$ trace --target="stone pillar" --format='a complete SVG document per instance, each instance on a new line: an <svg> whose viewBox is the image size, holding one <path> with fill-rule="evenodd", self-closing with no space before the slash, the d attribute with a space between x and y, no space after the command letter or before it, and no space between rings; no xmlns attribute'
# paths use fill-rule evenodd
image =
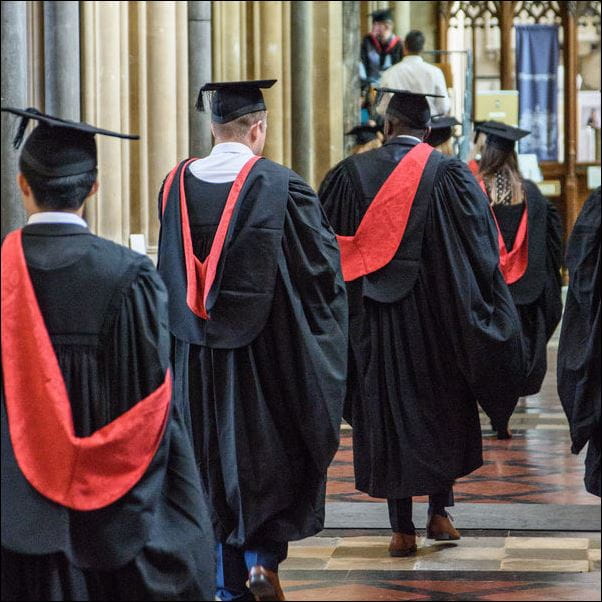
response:
<svg viewBox="0 0 602 602"><path fill-rule="evenodd" d="M2 1L1 20L1 105L25 109L27 105L27 6L25 2L15 1ZM2 113L1 144L1 233L2 239L9 232L25 224L25 213L15 180L18 169L18 151L13 150L12 141L18 127L18 121L13 114Z"/></svg>
<svg viewBox="0 0 602 602"><path fill-rule="evenodd" d="M211 28L213 39L213 70L214 78L218 81L234 81L246 79L246 2L235 0L212 2L211 23Z"/></svg>
<svg viewBox="0 0 602 602"><path fill-rule="evenodd" d="M291 60L292 82L291 98L292 102L292 168L308 181L313 179L313 163L312 158L313 140L312 69L313 55L312 48L313 8L311 2L301 1L292 1L291 6ZM358 4L354 2L345 2L345 4Z"/></svg>
<svg viewBox="0 0 602 602"><path fill-rule="evenodd" d="M318 187L327 171L343 158L343 71L340 67L343 61L342 2L319 1L314 3L314 83L313 98L315 110L314 115L314 179L311 185Z"/></svg>
<svg viewBox="0 0 602 602"><path fill-rule="evenodd" d="M210 111L200 112L194 109L199 91L203 84L212 80L211 1L189 1L188 6L188 45L189 103L189 139L191 156L205 156L211 151L212 139L210 128Z"/></svg>
<svg viewBox="0 0 602 602"><path fill-rule="evenodd" d="M45 105L45 111L58 117L80 121L80 46L79 23L79 2L67 1L47 1L43 3L44 11Z"/></svg>
<svg viewBox="0 0 602 602"><path fill-rule="evenodd" d="M343 76L344 102L344 132L348 131L360 122L360 109L359 102L361 91L359 76L360 46L361 42L360 31L360 6L358 2L352 1L343 1L343 50L344 72ZM344 144L347 155L355 143L352 137L346 137Z"/></svg>
<svg viewBox="0 0 602 602"><path fill-rule="evenodd" d="M82 97L82 116L84 120L102 128L129 133L129 120L122 113L121 99L127 96L127 72L122 72L122 67L127 67L129 60L122 66L122 54L127 55L127 47L122 49L121 27L128 27L128 10L118 2L83 2L82 7L82 85L84 93ZM122 244L127 244L129 233L129 194L123 187L125 158L124 154L129 152L128 145L140 143L120 140L103 136L97 136L99 180L100 185L98 194L86 203L85 216L92 230L97 234Z"/></svg>
<svg viewBox="0 0 602 602"><path fill-rule="evenodd" d="M282 2L259 2L260 34L254 41L259 47L260 51L259 79L275 78L279 80L272 88L264 91L268 113L268 132L264 154L269 158L278 162L284 162L284 126L283 103L284 96L283 67L283 53Z"/></svg>
<svg viewBox="0 0 602 602"><path fill-rule="evenodd" d="M411 4L407 1L394 1L392 3L394 12L395 32L403 39L407 33L411 30Z"/></svg>

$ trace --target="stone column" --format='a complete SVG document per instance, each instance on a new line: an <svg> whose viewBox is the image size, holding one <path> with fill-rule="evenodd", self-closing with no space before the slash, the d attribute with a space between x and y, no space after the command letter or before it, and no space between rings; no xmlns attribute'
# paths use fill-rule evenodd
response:
<svg viewBox="0 0 602 602"><path fill-rule="evenodd" d="M128 6L117 2L83 2L82 7L82 42L83 46L82 63L82 116L84 120L100 127L111 130L129 132L128 114L122 112L122 100L128 97L127 63L122 62L123 55L127 56L128 49L122 47L122 28L128 28ZM85 217L94 233L127 246L129 233L130 198L128 192L127 156L130 151L129 146L140 142L121 141L115 138L96 136L100 191L86 203Z"/></svg>
<svg viewBox="0 0 602 602"><path fill-rule="evenodd" d="M314 55L315 59L313 64L314 76L313 96L314 102L314 146L313 150L314 164L314 179L311 183L314 187L318 187L327 171L343 157L343 71L340 67L343 61L342 2L319 1L314 3Z"/></svg>
<svg viewBox="0 0 602 602"><path fill-rule="evenodd" d="M1 18L1 105L22 108L27 107L27 6L25 2L15 1L6 1L2 3ZM1 231L2 239L9 232L25 224L25 214L16 183L18 152L13 149L12 142L18 126L18 120L12 115L2 112L1 145Z"/></svg>
<svg viewBox="0 0 602 602"><path fill-rule="evenodd" d="M360 108L359 103L361 92L359 76L360 46L361 42L360 31L360 7L358 2L352 1L343 1L343 57L344 71L343 75L344 103L344 132L348 131L359 123L360 117ZM355 143L352 137L346 137L344 144L347 155Z"/></svg>
<svg viewBox="0 0 602 602"><path fill-rule="evenodd" d="M211 1L189 1L188 6L188 59L189 87L189 139L191 156L205 156L211 151L212 139L210 128L210 111L200 112L195 109L195 105L200 88L203 84L212 80Z"/></svg>
<svg viewBox="0 0 602 602"><path fill-rule="evenodd" d="M283 103L284 94L283 69L283 53L282 2L259 2L259 12L260 34L259 39L255 38L254 42L259 45L260 52L259 79L275 78L279 80L272 88L264 91L268 113L268 133L264 153L266 157L278 162L284 162L284 126Z"/></svg>
<svg viewBox="0 0 602 602"><path fill-rule="evenodd" d="M312 66L313 58L312 45L313 11L312 2L300 1L292 1L291 6L291 54L292 88L291 92L292 110L292 168L308 181L313 180L313 163L312 159L313 139L313 131ZM358 4L354 2L345 2L345 4Z"/></svg>
<svg viewBox="0 0 602 602"><path fill-rule="evenodd" d="M394 1L392 3L394 12L395 32L403 39L410 30L411 28L411 4L407 1Z"/></svg>
<svg viewBox="0 0 602 602"><path fill-rule="evenodd" d="M67 1L47 1L43 3L44 9L44 41L45 75L45 112L63 118L80 121L80 46L79 23L79 2Z"/></svg>

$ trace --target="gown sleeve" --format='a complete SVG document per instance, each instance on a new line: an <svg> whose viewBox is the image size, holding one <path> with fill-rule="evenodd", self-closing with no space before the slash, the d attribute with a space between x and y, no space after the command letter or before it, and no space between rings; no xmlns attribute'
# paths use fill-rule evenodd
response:
<svg viewBox="0 0 602 602"><path fill-rule="evenodd" d="M331 169L326 175L318 191L319 198L330 223L336 234L347 236L353 235L360 223L360 214L361 196L352 178L347 163L343 161Z"/></svg>
<svg viewBox="0 0 602 602"><path fill-rule="evenodd" d="M290 306L287 316L293 314L293 319L283 326L282 333L276 343L282 351L278 355L280 361L288 396L314 463L320 471L325 471L338 447L340 426L346 382L347 356L347 304L346 291L341 271L338 245L314 191L298 175L291 173L279 268L280 275Z"/></svg>
<svg viewBox="0 0 602 602"><path fill-rule="evenodd" d="M562 297L561 293L562 283L561 269L562 255L562 229L560 219L557 211L553 204L546 200L547 210L546 262L546 270L547 274L544 295L544 302L545 306L544 311L546 323L546 339L549 340L561 319L562 313Z"/></svg>
<svg viewBox="0 0 602 602"><path fill-rule="evenodd" d="M112 376L109 385L109 402L110 420L120 415L156 389L163 381L169 365L169 352L170 346L167 311L167 293L164 285L149 258L141 257L139 266L133 278L122 287L113 300L116 309L106 331L106 373Z"/></svg>
<svg viewBox="0 0 602 602"><path fill-rule="evenodd" d="M601 253L600 212L600 188L587 201L575 225L568 244L567 265L569 272L569 285L559 345L557 375L559 396L570 425L573 453L578 453L589 440L600 434L601 395L600 354L600 290L599 286Z"/></svg>
<svg viewBox="0 0 602 602"><path fill-rule="evenodd" d="M431 270L431 294L440 301L439 324L451 346L448 352L479 402L492 421L505 420L509 417L520 394L526 372L526 360L519 317L506 284L498 267L499 257L495 227L486 198L468 168L457 159L447 160L440 166L436 179L430 212L426 225L424 251Z"/></svg>

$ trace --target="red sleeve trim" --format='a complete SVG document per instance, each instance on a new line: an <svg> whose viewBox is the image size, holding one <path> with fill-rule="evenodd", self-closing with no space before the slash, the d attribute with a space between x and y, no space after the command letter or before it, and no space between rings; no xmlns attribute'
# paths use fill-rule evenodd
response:
<svg viewBox="0 0 602 602"><path fill-rule="evenodd" d="M18 466L29 483L44 496L63 506L82 511L95 510L109 505L127 493L145 473L160 444L168 418L172 387L170 372L166 372L163 383L154 391L116 419L86 438L75 436L68 392L34 292L22 248L22 232L18 230L8 235L2 247L1 302L2 331L1 344L4 386L10 437Z"/></svg>

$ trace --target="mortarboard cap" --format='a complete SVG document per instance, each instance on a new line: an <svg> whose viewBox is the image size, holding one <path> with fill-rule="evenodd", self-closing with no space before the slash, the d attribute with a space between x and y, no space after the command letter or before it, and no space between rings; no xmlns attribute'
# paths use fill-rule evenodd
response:
<svg viewBox="0 0 602 602"><path fill-rule="evenodd" d="M426 97L439 98L443 96L432 94L425 94L389 88L381 88L378 94L393 93L386 110L386 113L401 118L406 121L408 125L417 129L423 129L429 127L431 116L430 107Z"/></svg>
<svg viewBox="0 0 602 602"><path fill-rule="evenodd" d="M492 146L501 150L509 151L513 150L517 141L530 134L530 131L524 130L495 121L485 121L475 125L475 132L484 132L487 136L487 144Z"/></svg>
<svg viewBox="0 0 602 602"><path fill-rule="evenodd" d="M355 136L356 144L359 145L365 144L379 137L377 134L380 130L379 126L365 125L358 125L353 128L344 135Z"/></svg>
<svg viewBox="0 0 602 602"><path fill-rule="evenodd" d="M372 18L372 22L380 22L393 21L392 13L390 9L383 9L374 11L370 15Z"/></svg>
<svg viewBox="0 0 602 602"><path fill-rule="evenodd" d="M461 124L454 117L445 116L441 117L436 117L432 118L430 124L431 130L425 141L427 143L434 147L438 146L451 138L453 133L452 128Z"/></svg>
<svg viewBox="0 0 602 602"><path fill-rule="evenodd" d="M197 110L204 111L205 107L203 95L209 93L212 121L219 124L223 124L249 113L266 110L266 107L261 89L271 88L277 80L261 80L230 82L217 82L205 84L200 90L196 106Z"/></svg>
<svg viewBox="0 0 602 602"><path fill-rule="evenodd" d="M13 143L14 148L19 148L23 140L26 127L31 119L38 121L38 124L27 138L21 152L21 160L37 174L47 177L62 177L81 174L93 170L97 165L97 153L95 137L96 134L128 139L140 139L137 135L124 134L99 128L83 122L76 122L51 116L41 112L34 108L20 109L2 106L1 111L11 113L22 118Z"/></svg>

